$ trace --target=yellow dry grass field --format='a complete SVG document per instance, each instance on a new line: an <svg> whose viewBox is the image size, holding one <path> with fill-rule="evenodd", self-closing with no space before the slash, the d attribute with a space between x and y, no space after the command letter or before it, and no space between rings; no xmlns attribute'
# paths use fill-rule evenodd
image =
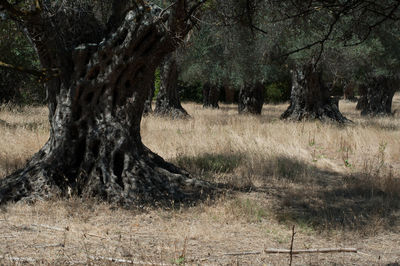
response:
<svg viewBox="0 0 400 266"><path fill-rule="evenodd" d="M204 179L224 187L217 197L188 206L173 209L153 208L142 210L128 210L90 199L84 200L75 198L33 203L11 203L0 207L0 264L74 264L113 265L126 264L149 265L193 264L200 265L289 265L288 254L269 254L264 251L270 248L290 248L292 225L295 225L294 249L341 248L356 248L359 253L334 253L293 255L293 265L386 265L400 262L400 95L396 95L393 108L398 113L388 118L362 118L355 109L355 103L340 101L340 110L355 123L344 126L314 122L283 122L278 118L288 105L264 105L262 117L239 116L235 105L222 105L219 110L203 109L200 105L189 103L183 106L191 115L191 119L179 120L150 116L144 118L142 124L142 141L159 155L191 172L193 176ZM44 144L48 137L47 111L45 107L22 107L3 106L0 110L0 178L20 167Z"/></svg>

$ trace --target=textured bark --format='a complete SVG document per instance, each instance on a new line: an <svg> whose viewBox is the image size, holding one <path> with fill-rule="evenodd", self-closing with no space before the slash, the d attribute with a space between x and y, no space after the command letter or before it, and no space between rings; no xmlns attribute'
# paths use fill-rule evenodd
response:
<svg viewBox="0 0 400 266"><path fill-rule="evenodd" d="M286 119L298 121L310 119L328 120L343 123L348 121L340 112L337 105L334 100L330 97L328 88L323 84L322 77L322 72L315 70L312 65L307 65L300 69L292 70L292 88L290 101L290 105L286 111L281 116L282 119Z"/></svg>
<svg viewBox="0 0 400 266"><path fill-rule="evenodd" d="M246 85L241 88L239 93L239 97L238 110L240 114L261 114L264 101L264 87L262 83L258 82L257 83L249 85L249 84Z"/></svg>
<svg viewBox="0 0 400 266"><path fill-rule="evenodd" d="M207 83L203 85L203 108L219 108L219 106L218 101L219 103L220 90L217 86L213 86Z"/></svg>
<svg viewBox="0 0 400 266"><path fill-rule="evenodd" d="M25 26L37 50L42 66L49 69L56 67L60 69L60 76L46 83L48 98L50 129L50 138L43 148L33 156L25 168L0 181L0 203L25 199L27 200L74 194L84 196L93 196L126 205L160 202L178 201L192 197L197 198L203 189L208 188L207 183L189 178L187 173L166 162L143 145L140 134L140 124L145 101L148 96L148 88L154 78L154 72L161 59L176 48L176 39L181 39L191 27L186 21L188 14L184 7L191 8L189 1L178 1L169 11L161 13L153 6L140 7L129 11L123 16L115 16L112 23L102 24L88 12L84 15L76 14L74 9L64 9L58 6L55 13L40 12L26 19ZM75 21L75 28L71 28L70 21ZM114 1L115 6L124 2ZM50 6L41 10L51 10Z"/></svg>
<svg viewBox="0 0 400 266"><path fill-rule="evenodd" d="M380 116L386 116L392 114L392 102L395 92L398 88L398 81L387 77L380 76L378 77L373 77L368 79L368 83L362 86L361 92L363 93L360 97L357 107L361 111L361 115Z"/></svg>
<svg viewBox="0 0 400 266"><path fill-rule="evenodd" d="M154 78L150 84L148 93L148 97L145 102L144 105L143 115L148 115L146 114L152 113L152 103L154 95L155 89L155 83Z"/></svg>
<svg viewBox="0 0 400 266"><path fill-rule="evenodd" d="M167 56L164 61L160 67L160 77L161 81L159 90L156 101L156 106L154 112L155 114L172 117L173 118L184 118L189 116L182 106L180 101L179 96L177 89L178 77L178 72L176 59L175 55L171 54L172 55Z"/></svg>

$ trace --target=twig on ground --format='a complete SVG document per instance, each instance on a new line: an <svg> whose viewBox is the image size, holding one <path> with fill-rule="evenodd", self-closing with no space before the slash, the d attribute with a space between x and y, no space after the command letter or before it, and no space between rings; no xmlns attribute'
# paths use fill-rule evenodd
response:
<svg viewBox="0 0 400 266"><path fill-rule="evenodd" d="M259 251L250 251L248 252L241 252L233 253L229 253L223 254L226 256L235 256L250 255L257 255L263 253Z"/></svg>
<svg viewBox="0 0 400 266"><path fill-rule="evenodd" d="M290 259L289 266L293 265L292 264L293 254L293 249L294 237L296 233L295 232L295 225L293 225L292 230L291 244L290 247Z"/></svg>
<svg viewBox="0 0 400 266"><path fill-rule="evenodd" d="M18 236L14 235L2 235L4 236L0 236L0 238L15 238Z"/></svg>
<svg viewBox="0 0 400 266"><path fill-rule="evenodd" d="M65 231L69 231L69 227L63 228L56 227L43 224L31 224L31 226L35 227L39 227L51 230L59 231L63 232Z"/></svg>
<svg viewBox="0 0 400 266"><path fill-rule="evenodd" d="M28 262L32 263L36 262L36 260L32 258L26 257L27 258L22 257L18 257L6 256L0 256L0 259L5 259L16 262Z"/></svg>
<svg viewBox="0 0 400 266"><path fill-rule="evenodd" d="M70 228L68 226L64 228L61 228L47 225L43 224L31 224L31 226L44 228L46 229L58 231L62 232L69 231L70 231ZM103 239L106 239L106 237L90 233L83 233L83 234L84 237L88 236L95 237Z"/></svg>
<svg viewBox="0 0 400 266"><path fill-rule="evenodd" d="M311 249L297 250L279 249L267 249L266 248L265 253L270 254L280 254L278 253L286 254L290 254L292 251L292 254L314 253L358 253L357 249L353 248L323 248L319 249Z"/></svg>
<svg viewBox="0 0 400 266"><path fill-rule="evenodd" d="M43 245L35 246L35 248L43 248L58 247L65 247L65 245L60 243L58 244L51 244Z"/></svg>
<svg viewBox="0 0 400 266"><path fill-rule="evenodd" d="M107 238L103 236L97 235L90 233L83 233L83 237L89 236L94 237L95 237L103 239L107 239Z"/></svg>

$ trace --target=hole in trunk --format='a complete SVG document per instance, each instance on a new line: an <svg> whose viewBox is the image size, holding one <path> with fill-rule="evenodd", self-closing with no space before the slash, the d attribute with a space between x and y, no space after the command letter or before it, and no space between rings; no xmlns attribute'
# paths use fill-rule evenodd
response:
<svg viewBox="0 0 400 266"><path fill-rule="evenodd" d="M150 43L143 53L144 55L148 55L151 51L155 45L155 44L157 40L156 39Z"/></svg>
<svg viewBox="0 0 400 266"><path fill-rule="evenodd" d="M130 80L127 80L125 83L125 88L130 88L131 86Z"/></svg>
<svg viewBox="0 0 400 266"><path fill-rule="evenodd" d="M74 121L76 121L80 119L81 117L82 112L82 108L79 104L76 108L75 113L74 111L73 117Z"/></svg>
<svg viewBox="0 0 400 266"><path fill-rule="evenodd" d="M70 129L70 137L74 140L78 139L79 135L78 127L76 126L72 126Z"/></svg>
<svg viewBox="0 0 400 266"><path fill-rule="evenodd" d="M113 93L113 106L115 107L117 105L119 96L119 93L117 88L114 88Z"/></svg>
<svg viewBox="0 0 400 266"><path fill-rule="evenodd" d="M121 33L120 37L116 40L116 45L118 45L118 46L123 44L123 43L126 38L128 32L129 31L125 30Z"/></svg>
<svg viewBox="0 0 400 266"><path fill-rule="evenodd" d="M94 140L93 142L92 140L89 146L90 151L91 150L94 155L98 155L100 147L100 141L98 140Z"/></svg>
<svg viewBox="0 0 400 266"><path fill-rule="evenodd" d="M101 58L104 62L108 57L106 53L102 53Z"/></svg>
<svg viewBox="0 0 400 266"><path fill-rule="evenodd" d="M118 185L122 187L124 190L124 186L122 178L122 174L124 166L124 154L121 152L116 152L114 156L113 169L113 171L116 177L117 177L116 181Z"/></svg>
<svg viewBox="0 0 400 266"><path fill-rule="evenodd" d="M154 38L151 36L153 35L153 31L151 30L143 36L140 40L140 41L137 42L138 45L134 47L133 46L132 53L133 54L136 50L140 51L141 50L144 43L146 43L146 40L150 38ZM146 50L149 48L147 47L144 49Z"/></svg>
<svg viewBox="0 0 400 266"><path fill-rule="evenodd" d="M84 88L81 86L77 86L76 90L75 91L76 95L75 93L75 99L79 99L80 96L82 91L83 91Z"/></svg>
<svg viewBox="0 0 400 266"><path fill-rule="evenodd" d="M83 138L77 142L77 146L75 152L75 159L73 164L72 169L79 169L79 166L84 162L86 151L86 138Z"/></svg>
<svg viewBox="0 0 400 266"><path fill-rule="evenodd" d="M88 79L92 80L95 79L98 75L100 71L100 67L97 66L95 67L89 72Z"/></svg>
<svg viewBox="0 0 400 266"><path fill-rule="evenodd" d="M93 98L94 94L94 92L91 92L86 95L84 100L86 104L90 104Z"/></svg>

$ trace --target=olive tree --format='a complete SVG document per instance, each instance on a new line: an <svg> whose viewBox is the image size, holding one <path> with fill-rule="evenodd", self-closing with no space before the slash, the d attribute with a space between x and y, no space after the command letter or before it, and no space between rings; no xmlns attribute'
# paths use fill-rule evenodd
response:
<svg viewBox="0 0 400 266"><path fill-rule="evenodd" d="M24 199L47 198L55 195L64 196L71 194L93 196L127 205L167 200L178 201L199 193L206 186L204 182L192 179L182 170L167 162L144 146L141 140L140 125L144 105L155 70L165 56L175 50L177 45L191 29L193 25L192 16L204 1L178 0L170 3L163 9L150 2L125 0L71 1L54 1L50 0L20 1L0 0L0 10L6 18L17 21L27 34L37 52L42 69L37 72L46 83L49 113L50 137L46 144L33 157L25 167L0 181L0 203Z"/></svg>

